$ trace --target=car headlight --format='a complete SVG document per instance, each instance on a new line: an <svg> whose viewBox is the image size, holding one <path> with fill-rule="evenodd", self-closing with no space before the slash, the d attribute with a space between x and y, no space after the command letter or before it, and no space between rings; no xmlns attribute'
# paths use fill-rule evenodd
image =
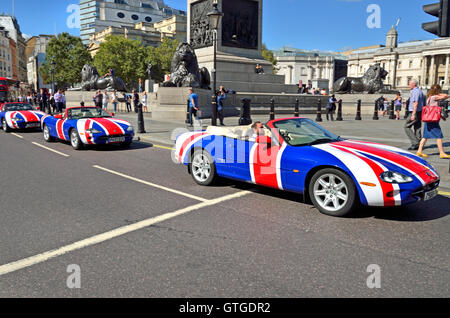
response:
<svg viewBox="0 0 450 318"><path fill-rule="evenodd" d="M91 128L92 129L87 129L86 132L89 133L94 134L98 134L102 133L101 131Z"/></svg>
<svg viewBox="0 0 450 318"><path fill-rule="evenodd" d="M129 126L127 129L127 132L133 132L134 130L133 126Z"/></svg>
<svg viewBox="0 0 450 318"><path fill-rule="evenodd" d="M384 182L397 184L408 183L412 182L413 180L412 178L408 176L398 172L390 171L386 171L380 175L380 177Z"/></svg>

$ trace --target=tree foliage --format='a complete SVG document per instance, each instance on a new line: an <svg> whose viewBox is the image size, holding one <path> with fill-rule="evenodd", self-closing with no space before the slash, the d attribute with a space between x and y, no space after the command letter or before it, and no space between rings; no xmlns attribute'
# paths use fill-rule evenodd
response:
<svg viewBox="0 0 450 318"><path fill-rule="evenodd" d="M92 62L91 56L79 37L72 36L67 33L62 33L49 41L46 51L46 59L39 69L41 75L46 82L51 82L51 61L55 61L55 66L54 79L58 86L61 87L72 85L81 82L81 70L84 64Z"/></svg>
<svg viewBox="0 0 450 318"><path fill-rule="evenodd" d="M122 78L128 87L135 87L139 78L146 79L147 75L146 71L148 62L148 58L147 49L142 44L140 40L136 40L128 39L123 36L115 36L111 35L106 37L105 41L100 44L99 49L94 58L94 64L101 76L107 73L109 68L113 69L116 76Z"/></svg>
<svg viewBox="0 0 450 318"><path fill-rule="evenodd" d="M263 43L262 46L262 55L264 59L272 63L273 67L273 73L275 74L278 70L279 69L277 65L278 62L272 51L268 50L267 46Z"/></svg>
<svg viewBox="0 0 450 318"><path fill-rule="evenodd" d="M158 47L148 47L147 52L148 60L151 61L153 66L152 71L152 78L157 82L163 82L165 73L170 73L171 67L171 63L176 50L180 42L176 39L164 38L160 46Z"/></svg>

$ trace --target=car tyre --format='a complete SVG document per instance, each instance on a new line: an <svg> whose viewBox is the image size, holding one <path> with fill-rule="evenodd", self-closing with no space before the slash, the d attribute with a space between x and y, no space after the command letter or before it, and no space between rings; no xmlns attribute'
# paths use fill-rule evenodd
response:
<svg viewBox="0 0 450 318"><path fill-rule="evenodd" d="M5 118L2 118L2 128L4 132L10 132L11 130L11 129L8 125Z"/></svg>
<svg viewBox="0 0 450 318"><path fill-rule="evenodd" d="M339 170L330 168L320 170L314 174L309 185L309 196L313 204L321 213L332 216L341 217L348 215L355 209L358 203L358 197L355 184L350 176Z"/></svg>
<svg viewBox="0 0 450 318"><path fill-rule="evenodd" d="M74 150L81 150L83 147L83 145L78 133L76 129L72 129L70 132L70 142Z"/></svg>
<svg viewBox="0 0 450 318"><path fill-rule="evenodd" d="M200 185L204 186L208 186L212 185L216 181L217 177L216 169L214 161L212 157L206 150L202 149L196 149L192 155L190 164L190 168L191 174L195 182Z"/></svg>
<svg viewBox="0 0 450 318"><path fill-rule="evenodd" d="M44 140L47 142L51 142L55 140L54 137L51 136L48 126L45 124L44 123L43 132Z"/></svg>

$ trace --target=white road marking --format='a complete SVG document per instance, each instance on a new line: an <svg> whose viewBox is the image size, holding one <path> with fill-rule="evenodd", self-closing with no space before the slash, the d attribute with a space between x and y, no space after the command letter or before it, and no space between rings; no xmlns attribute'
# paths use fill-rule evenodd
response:
<svg viewBox="0 0 450 318"><path fill-rule="evenodd" d="M34 142L31 143L42 148L50 151L62 156L66 157L70 157L69 155L65 154L50 148L38 143Z"/></svg>
<svg viewBox="0 0 450 318"><path fill-rule="evenodd" d="M140 230L155 224L201 209L222 203L223 202L242 197L251 193L248 191L241 191L241 192L204 202L159 216L141 221L134 224L118 228L114 230L103 233L62 247L17 261L0 266L0 276L20 270L37 264L42 263L54 258L71 252L107 241L124 235L133 232Z"/></svg>
<svg viewBox="0 0 450 318"><path fill-rule="evenodd" d="M21 139L25 138L24 137L16 133L11 133L11 135L13 135Z"/></svg>
<svg viewBox="0 0 450 318"><path fill-rule="evenodd" d="M199 201L203 202L207 202L208 200L207 199L192 195L176 190L162 186L155 184L133 177L124 174L96 165L93 166L93 167L104 171L109 173L114 174L127 179L144 184L149 186L173 193L193 199Z"/></svg>

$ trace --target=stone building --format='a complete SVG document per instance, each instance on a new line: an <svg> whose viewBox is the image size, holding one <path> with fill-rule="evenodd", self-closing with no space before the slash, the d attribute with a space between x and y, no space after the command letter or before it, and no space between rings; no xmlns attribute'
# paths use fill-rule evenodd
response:
<svg viewBox="0 0 450 318"><path fill-rule="evenodd" d="M0 27L0 77L11 78L12 78L12 66L11 51L9 43L8 31L7 31L2 27Z"/></svg>
<svg viewBox="0 0 450 318"><path fill-rule="evenodd" d="M27 74L28 82L34 90L38 91L41 88L50 88L52 85L44 85L43 79L39 74L39 68L45 60L46 56L46 49L49 42L55 36L51 35L40 35L31 37L26 43L26 55L28 63L27 64Z"/></svg>
<svg viewBox="0 0 450 318"><path fill-rule="evenodd" d="M173 15L187 15L184 11L174 9L164 4L164 0L80 0L80 9L81 39L85 45L89 45L91 36L104 30L109 27L121 28L123 27L134 28L134 25L140 22L148 23L152 23L160 21Z"/></svg>
<svg viewBox="0 0 450 318"><path fill-rule="evenodd" d="M186 40L186 16L175 15L169 18L165 19L159 23L149 23L141 22L136 24L131 27L126 26L120 27L111 26L93 35L91 35L88 50L93 57L97 52L101 43L105 41L106 37L110 35L123 36L126 38L136 40L140 40L144 46L159 46L164 38L178 39L181 43Z"/></svg>
<svg viewBox="0 0 450 318"><path fill-rule="evenodd" d="M4 28L8 33L10 40L10 45L12 58L13 78L23 82L27 81L27 71L25 49L25 40L22 35L19 25L15 17L1 14L0 17L0 27L4 27ZM15 43L11 45L11 39ZM14 74L16 74L16 78L14 78ZM11 48L12 45L15 48Z"/></svg>
<svg viewBox="0 0 450 318"><path fill-rule="evenodd" d="M328 89L331 90L335 81L340 78L347 75L347 61L348 57L339 53L301 50L287 47L283 47L282 49L274 52L274 54L278 61L278 74L285 75L286 84L299 84L300 80L304 84L318 87L313 84L319 82L326 83Z"/></svg>
<svg viewBox="0 0 450 318"><path fill-rule="evenodd" d="M450 88L449 78L450 58L450 38L441 38L423 41L414 41L398 43L398 31L392 26L386 37L386 44L380 47L368 49L359 49L351 52L349 56L348 65L348 76L355 77L363 76L369 67L376 63L380 63L383 68L389 73L385 83L389 85L394 89L403 90L407 90L409 79L418 79L420 87L427 88L434 84L440 84L445 90Z"/></svg>

